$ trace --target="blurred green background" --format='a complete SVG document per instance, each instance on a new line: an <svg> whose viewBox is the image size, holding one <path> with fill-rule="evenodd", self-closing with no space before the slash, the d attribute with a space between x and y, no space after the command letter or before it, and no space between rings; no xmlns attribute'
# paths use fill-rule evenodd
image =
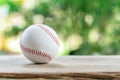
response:
<svg viewBox="0 0 120 80"><path fill-rule="evenodd" d="M120 0L0 0L0 54L19 54L21 53L19 45L19 40L22 33L26 28L32 24L38 23L42 23L47 24L47 25L52 27L58 34L61 42L61 47L58 56L65 55L115 55L120 54Z"/></svg>

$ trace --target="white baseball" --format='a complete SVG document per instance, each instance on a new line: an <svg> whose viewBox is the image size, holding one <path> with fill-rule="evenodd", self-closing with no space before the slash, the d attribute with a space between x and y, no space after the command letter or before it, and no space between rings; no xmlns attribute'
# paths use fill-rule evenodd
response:
<svg viewBox="0 0 120 80"><path fill-rule="evenodd" d="M26 58L27 57L30 61L37 63L47 63L53 59L56 55L58 52L60 44L59 41L58 37L56 33L53 29L46 25L42 24L35 24L30 26L29 26L23 33L20 39L20 45L22 52Z"/></svg>

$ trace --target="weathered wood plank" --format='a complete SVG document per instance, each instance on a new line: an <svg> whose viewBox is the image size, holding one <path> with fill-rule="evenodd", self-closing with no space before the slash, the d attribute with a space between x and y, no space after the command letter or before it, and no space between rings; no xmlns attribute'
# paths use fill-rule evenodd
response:
<svg viewBox="0 0 120 80"><path fill-rule="evenodd" d="M8 78L20 79L22 80L23 78L36 80L41 78L42 79L58 79L75 80L79 79L77 80L120 80L120 56L72 56L58 57L56 58L51 62L47 64L35 64L31 62L22 56L0 56L0 77L5 79Z"/></svg>

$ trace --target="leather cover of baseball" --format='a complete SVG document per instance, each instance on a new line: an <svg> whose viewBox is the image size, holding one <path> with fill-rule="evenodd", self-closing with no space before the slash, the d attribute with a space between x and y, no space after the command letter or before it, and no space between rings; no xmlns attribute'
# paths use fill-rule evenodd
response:
<svg viewBox="0 0 120 80"><path fill-rule="evenodd" d="M21 50L25 57L29 59L31 61L35 63L47 63L53 59L55 57L59 50L60 44L59 39L56 33L53 29L46 25L42 24L34 24L30 26L26 29L25 30L22 35L20 39L20 44Z"/></svg>

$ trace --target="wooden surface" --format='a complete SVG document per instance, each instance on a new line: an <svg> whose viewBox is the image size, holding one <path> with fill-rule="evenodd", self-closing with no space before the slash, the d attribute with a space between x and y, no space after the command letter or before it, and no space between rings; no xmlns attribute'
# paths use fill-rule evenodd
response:
<svg viewBox="0 0 120 80"><path fill-rule="evenodd" d="M29 80L31 79L34 80L39 80L49 79L54 80L52 79L69 80L76 80L74 79L83 80L120 80L120 56L72 56L58 57L54 59L54 60L47 64L35 64L26 59L25 57L21 56L0 56L0 80L2 79L4 80L9 79L13 80L14 79L25 79L25 78Z"/></svg>

